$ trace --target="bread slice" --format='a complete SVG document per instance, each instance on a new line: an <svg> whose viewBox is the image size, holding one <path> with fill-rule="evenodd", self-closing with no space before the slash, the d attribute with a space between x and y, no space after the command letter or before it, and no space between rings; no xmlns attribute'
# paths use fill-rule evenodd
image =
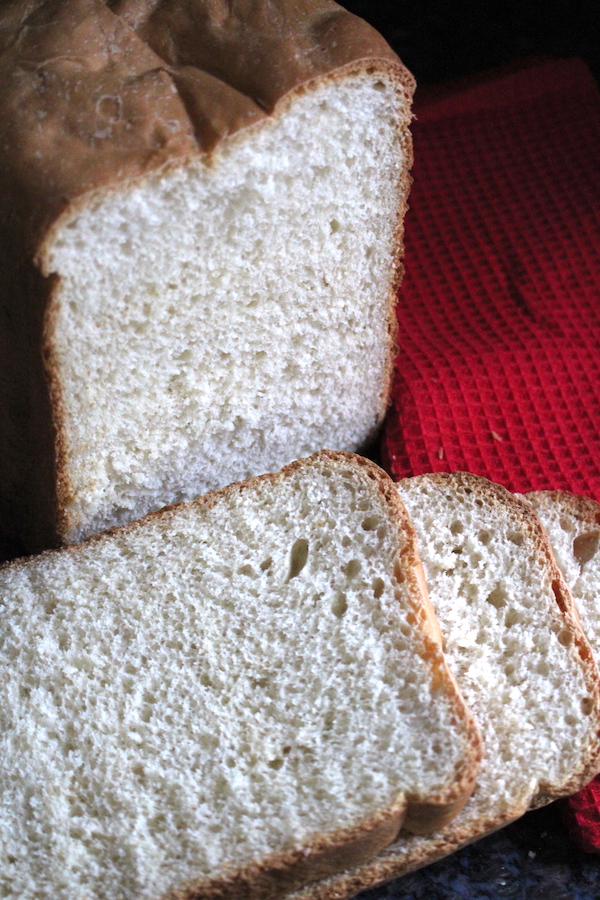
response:
<svg viewBox="0 0 600 900"><path fill-rule="evenodd" d="M532 504L548 535L557 562L574 598L583 628L596 659L600 664L600 504L592 499L562 491L542 491L525 494L524 498Z"/></svg>
<svg viewBox="0 0 600 900"><path fill-rule="evenodd" d="M413 530L392 482L374 464L348 455L325 452L271 475L228 487L188 505L172 507L82 545L7 565L1 570L0 695L0 896L14 900L116 900L142 898L275 898L307 881L344 869L352 861L364 861L395 838L402 825L421 833L448 821L471 792L482 750L479 733L446 666L424 584Z"/></svg>
<svg viewBox="0 0 600 900"><path fill-rule="evenodd" d="M394 295L401 275L402 229L412 157L408 125L414 81L382 38L369 26L329 0L232 0L226 4L197 0L9 0L0 5L0 387L1 443L0 517L4 528L34 549L75 542L164 506L270 470L327 446L354 451L372 439L387 407L395 339Z"/></svg>
<svg viewBox="0 0 600 900"><path fill-rule="evenodd" d="M442 627L446 657L484 736L484 758L473 796L455 820L431 837L404 836L367 864L294 895L294 900L341 900L361 890L426 865L518 817L527 810L573 792L587 783L600 768L600 679L568 589L557 566L543 530L531 507L499 486L467 473L424 475L399 482L398 489L414 523L431 599Z"/></svg>

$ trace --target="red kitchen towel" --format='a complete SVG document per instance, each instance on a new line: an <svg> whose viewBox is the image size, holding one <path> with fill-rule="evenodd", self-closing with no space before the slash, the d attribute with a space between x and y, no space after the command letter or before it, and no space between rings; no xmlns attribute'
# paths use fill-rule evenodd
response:
<svg viewBox="0 0 600 900"><path fill-rule="evenodd" d="M399 350L391 407L381 446L384 463L395 478L435 471L471 470L519 492L555 488L600 498L600 92L588 69L578 60L542 61L508 72L416 100L414 183L406 225L406 272L398 300ZM600 852L600 784L598 780L570 804L572 824L582 847Z"/></svg>

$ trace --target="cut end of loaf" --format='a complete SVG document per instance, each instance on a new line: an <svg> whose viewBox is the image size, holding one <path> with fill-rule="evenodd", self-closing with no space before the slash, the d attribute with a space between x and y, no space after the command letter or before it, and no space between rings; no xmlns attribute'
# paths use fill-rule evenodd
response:
<svg viewBox="0 0 600 900"><path fill-rule="evenodd" d="M67 524L63 539L71 543L170 503L185 500L251 475L269 471L326 446L355 451L372 435L386 409L393 345L393 298L410 152L406 130L409 113L405 92L389 73L343 75L308 88L286 101L274 117L225 141L212 156L197 157L135 183L121 185L92 199L56 232L47 265L60 279L53 310L52 379L61 405L59 425L64 461L62 498Z"/></svg>
<svg viewBox="0 0 600 900"><path fill-rule="evenodd" d="M422 629L411 533L392 483L374 465L340 454L323 454L274 475L236 485L189 505L170 509L73 549L46 554L1 570L3 635L0 644L0 895L23 900L45 895L61 900L90 896L103 900L156 897L193 881L200 893L226 874L245 866L258 898L272 867L294 855L331 850L330 859L345 868L339 841L363 836L372 853L368 822L401 821L404 807L414 803L448 804L468 788L468 778L454 786L466 756L475 768L478 744L452 682L441 683L439 651Z"/></svg>

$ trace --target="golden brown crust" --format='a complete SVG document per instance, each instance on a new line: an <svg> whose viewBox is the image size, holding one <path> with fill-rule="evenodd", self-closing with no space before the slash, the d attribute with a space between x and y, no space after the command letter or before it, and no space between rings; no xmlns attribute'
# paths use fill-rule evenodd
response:
<svg viewBox="0 0 600 900"><path fill-rule="evenodd" d="M78 555L83 547L106 542L116 535L133 534L144 529L146 523L158 520L168 521L180 509L214 505L224 497L235 495L252 488L257 483L273 484L288 477L298 469L314 467L359 471L377 492L397 529L399 544L395 573L396 581L404 586L416 623L424 630L424 653L432 668L438 689L447 693L454 721L463 723L467 739L466 755L457 766L455 783L434 797L403 796L386 808L377 812L357 826L322 835L300 850L269 857L260 864L232 870L231 875L195 883L170 895L168 900L269 900L296 889L309 882L327 878L350 866L365 863L395 840L402 828L424 833L443 826L466 802L473 789L482 753L480 734L472 716L465 706L454 678L449 672L442 652L440 631L425 589L414 529L394 484L388 476L372 462L352 454L325 450L306 459L296 461L279 472L256 477L208 494L190 503L171 506L150 514L138 521L91 538L79 546L47 551L40 556L51 559L58 554ZM3 565L4 571L17 571L27 566L27 558Z"/></svg>
<svg viewBox="0 0 600 900"><path fill-rule="evenodd" d="M372 816L357 826L322 836L301 849L265 858L261 863L234 869L229 873L214 879L203 879L171 893L166 900L275 900L304 885L337 874L351 864L366 862L393 841L398 835L406 810L405 799L395 805Z"/></svg>
<svg viewBox="0 0 600 900"><path fill-rule="evenodd" d="M391 845L366 864L357 866L337 876L309 886L293 895L289 900L347 900L361 891L400 877L437 860L503 827L518 818L530 809L534 809L579 790L595 776L600 768L600 674L594 662L591 649L581 627L575 604L557 565L545 532L539 520L527 502L516 497L503 487L476 475L459 472L430 474L418 477L452 490L474 493L484 503L496 507L509 507L519 528L527 532L535 547L535 552L547 568L558 609L564 623L563 640L581 660L587 689L591 702L590 721L596 725L591 729L588 747L582 749L581 765L560 786L541 782L532 796L519 798L511 809L498 816L479 819L474 828L472 824L464 825L459 817L442 831L412 845L401 837L398 846ZM600 521L600 504L562 492L546 492L567 504L572 513L598 525Z"/></svg>
<svg viewBox="0 0 600 900"><path fill-rule="evenodd" d="M32 550L66 543L77 523L69 521L67 510L71 492L66 461L68 451L58 378L52 352L53 299L58 293L49 258L54 234L84 205L119 186L215 152L222 141L251 136L253 130L283 113L294 95L316 84L358 73L390 78L409 104L415 82L383 39L370 26L328 0L181 0L10 0L0 6L0 239L0 324L11 347L0 361L0 383L14 383L14 394L27 404L38 437L24 504L15 511L25 480L17 448L30 443L30 426L23 422L10 395L0 389L0 413L7 425L0 439L2 455L15 461L8 481L5 477L0 512L6 532L21 537ZM390 335L378 423L388 406L395 344L395 291L401 275L401 235L409 181L407 174L400 175L397 238L398 259L390 281L388 309ZM34 304L39 311L38 341L17 332L14 324ZM399 124L398 141L411 159L408 120ZM36 282L36 292L31 297L26 285ZM40 515L31 504L40 497ZM33 271L32 260L46 280Z"/></svg>
<svg viewBox="0 0 600 900"><path fill-rule="evenodd" d="M581 523L593 530L600 528L600 503L587 496L573 494L566 491L554 491L549 490L530 492L524 495L527 500L533 502L535 506L545 506L551 509L557 504Z"/></svg>
<svg viewBox="0 0 600 900"><path fill-rule="evenodd" d="M9 0L0 10L0 185L5 202L0 226L26 254L37 254L50 225L79 197L102 188L141 177L179 159L212 152L218 142L272 114L283 98L305 85L342 71L390 72L409 100L415 82L377 31L330 0L280 0L276 5L264 0L125 0L107 5L103 0Z"/></svg>

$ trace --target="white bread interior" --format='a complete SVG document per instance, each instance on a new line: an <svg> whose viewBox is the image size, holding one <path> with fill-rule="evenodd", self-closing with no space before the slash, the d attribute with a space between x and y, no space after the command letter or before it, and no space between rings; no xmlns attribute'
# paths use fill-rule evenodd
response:
<svg viewBox="0 0 600 900"><path fill-rule="evenodd" d="M489 482L475 477L448 476L446 482L424 477L400 481L399 492L414 522L432 601L442 624L447 660L483 730L485 755L475 791L450 834L471 823L474 829L486 820L508 819L520 814L548 790L558 791L583 769L596 740L594 725L598 716L597 696L590 695L590 683L582 655L573 638L577 620L573 605L568 619L558 606L556 591L559 572L550 565L549 556L520 502L504 491L487 490Z"/></svg>
<svg viewBox="0 0 600 900"><path fill-rule="evenodd" d="M597 737L599 719L598 673L578 623L577 612L554 561L540 525L524 503L500 487L476 476L457 473L403 479L397 487L414 523L432 604L440 621L447 660L482 730L485 752L474 791L464 808L450 824L429 836L402 836L368 864L293 894L294 900L342 900L378 883L398 877L446 855L523 814L528 809L582 788L600 768Z"/></svg>
<svg viewBox="0 0 600 900"><path fill-rule="evenodd" d="M600 504L590 498L583 497L560 491L541 491L526 494L523 498L531 503L548 534L555 557L575 600L582 625L596 659L600 665Z"/></svg>
<svg viewBox="0 0 600 900"><path fill-rule="evenodd" d="M251 475L279 469L283 464L327 446L354 451L372 435L385 410L392 353L393 286L410 151L401 143L408 112L406 96L389 74L339 76L302 90L270 118L220 143L211 155L195 158L134 183L98 193L54 233L46 268L59 276L52 340L66 455L68 542L78 541L111 525L129 522L168 503L186 500Z"/></svg>
<svg viewBox="0 0 600 900"><path fill-rule="evenodd" d="M362 823L379 810L450 796L465 757L474 752L473 738L438 650L422 628L413 534L399 526L398 510L385 499L372 465L331 453L155 516L75 548L45 554L0 570L0 896L17 900L129 900L160 897L192 880L219 878L224 872L299 848L310 857L312 840Z"/></svg>

